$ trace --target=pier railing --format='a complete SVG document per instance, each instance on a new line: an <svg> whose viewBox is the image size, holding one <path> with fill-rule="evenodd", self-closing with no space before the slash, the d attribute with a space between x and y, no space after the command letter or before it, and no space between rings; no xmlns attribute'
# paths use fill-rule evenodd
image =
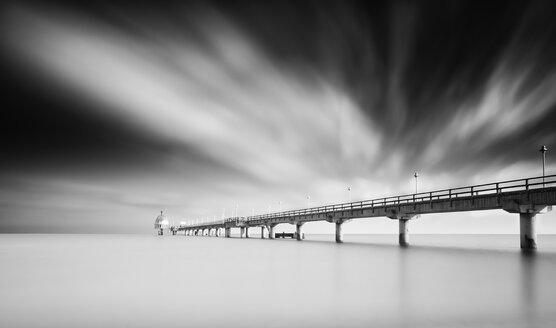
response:
<svg viewBox="0 0 556 328"><path fill-rule="evenodd" d="M437 200L455 200L465 198L470 198L510 192L526 191L537 189L552 187L556 187L556 175L546 175L548 176L513 180L455 188L426 192L381 198L322 206L258 215L241 218L233 218L242 221L264 220L268 219L290 217L302 215L318 214L346 210L358 210L384 206L392 206L408 204L416 204L424 202L429 202Z"/></svg>

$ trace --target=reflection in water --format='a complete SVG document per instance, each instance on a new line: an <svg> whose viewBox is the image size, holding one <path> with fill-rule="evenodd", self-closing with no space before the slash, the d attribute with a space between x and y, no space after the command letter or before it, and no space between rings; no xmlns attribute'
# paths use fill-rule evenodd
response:
<svg viewBox="0 0 556 328"><path fill-rule="evenodd" d="M536 317L535 314L535 310L537 302L536 295L537 284L536 269L538 259L537 258L537 251L522 251L520 266L520 273L521 301L523 312L523 320L531 326L534 322Z"/></svg>

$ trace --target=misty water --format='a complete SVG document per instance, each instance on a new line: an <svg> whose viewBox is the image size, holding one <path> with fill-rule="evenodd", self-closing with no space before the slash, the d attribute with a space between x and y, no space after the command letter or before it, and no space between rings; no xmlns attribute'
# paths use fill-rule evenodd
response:
<svg viewBox="0 0 556 328"><path fill-rule="evenodd" d="M556 235L539 235L539 251L531 254L520 252L518 235L412 235L410 248L398 248L396 235L346 235L344 244L334 244L332 235L308 235L304 241L205 237L132 235L0 235L0 327L263 327L552 327L556 326L556 308L552 302L556 299Z"/></svg>

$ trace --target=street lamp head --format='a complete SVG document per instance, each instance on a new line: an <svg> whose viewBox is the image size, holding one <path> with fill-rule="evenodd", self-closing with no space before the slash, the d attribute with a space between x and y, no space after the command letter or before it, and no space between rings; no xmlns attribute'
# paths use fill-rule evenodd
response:
<svg viewBox="0 0 556 328"><path fill-rule="evenodd" d="M544 154L548 149L547 148L544 144L540 149L539 151Z"/></svg>
<svg viewBox="0 0 556 328"><path fill-rule="evenodd" d="M416 178L420 175L416 172L414 174L415 179Z"/></svg>

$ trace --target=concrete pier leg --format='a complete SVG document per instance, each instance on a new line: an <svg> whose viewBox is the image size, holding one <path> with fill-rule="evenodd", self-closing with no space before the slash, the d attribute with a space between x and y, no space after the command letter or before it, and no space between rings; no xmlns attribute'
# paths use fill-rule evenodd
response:
<svg viewBox="0 0 556 328"><path fill-rule="evenodd" d="M261 239L264 239L264 234L265 228L263 225L261 228Z"/></svg>
<svg viewBox="0 0 556 328"><path fill-rule="evenodd" d="M249 238L249 227L245 227L245 238Z"/></svg>
<svg viewBox="0 0 556 328"><path fill-rule="evenodd" d="M335 239L337 243L342 243L343 241L343 234L342 227L343 221L341 220L339 220L335 222Z"/></svg>
<svg viewBox="0 0 556 328"><path fill-rule="evenodd" d="M297 223L296 226L296 239L299 241L303 240L302 239L302 229L303 223Z"/></svg>
<svg viewBox="0 0 556 328"><path fill-rule="evenodd" d="M225 236L226 238L230 238L231 234L231 228L227 227L225 229Z"/></svg>
<svg viewBox="0 0 556 328"><path fill-rule="evenodd" d="M409 220L405 219L399 219L399 245L404 247L409 245L408 238L409 231L408 230L408 226Z"/></svg>
<svg viewBox="0 0 556 328"><path fill-rule="evenodd" d="M240 227L240 238L243 238L245 230L245 228L244 227Z"/></svg>
<svg viewBox="0 0 556 328"><path fill-rule="evenodd" d="M220 233L220 228L217 228L215 231L215 236L218 237L219 237Z"/></svg>
<svg viewBox="0 0 556 328"><path fill-rule="evenodd" d="M275 227L274 225L270 225L268 226L269 234L269 239L275 239L274 229Z"/></svg>
<svg viewBox="0 0 556 328"><path fill-rule="evenodd" d="M536 220L536 213L520 213L520 243L521 249L529 250L533 250L537 248L536 239L537 241L536 226L535 222Z"/></svg>

